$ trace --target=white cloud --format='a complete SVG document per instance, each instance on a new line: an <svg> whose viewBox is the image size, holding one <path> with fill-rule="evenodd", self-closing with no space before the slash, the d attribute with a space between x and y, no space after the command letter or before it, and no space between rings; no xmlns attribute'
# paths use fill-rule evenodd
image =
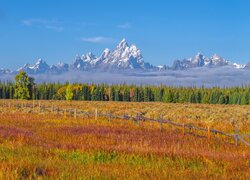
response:
<svg viewBox="0 0 250 180"><path fill-rule="evenodd" d="M64 28L62 27L60 22L54 19L45 19L29 18L31 19L26 19L21 21L22 24L28 26L32 26L42 28L49 29L55 31L60 32L64 30Z"/></svg>
<svg viewBox="0 0 250 180"><path fill-rule="evenodd" d="M32 18L28 19L22 20L22 22L24 25L28 25L43 24L58 24L59 22L55 20L51 19L53 20L43 19L35 18Z"/></svg>
<svg viewBox="0 0 250 180"><path fill-rule="evenodd" d="M106 37L99 36L95 37L85 37L81 39L83 42L94 43L110 43L114 42L114 39L112 38Z"/></svg>
<svg viewBox="0 0 250 180"><path fill-rule="evenodd" d="M50 29L54 31L61 32L65 29L63 27L55 26L47 25L49 26L45 26L46 29Z"/></svg>
<svg viewBox="0 0 250 180"><path fill-rule="evenodd" d="M132 25L129 23L124 23L126 24L121 24L116 27L123 29L128 29L132 28Z"/></svg>
<svg viewBox="0 0 250 180"><path fill-rule="evenodd" d="M27 26L31 26L32 24L33 23L29 20L23 20L22 23L23 24Z"/></svg>

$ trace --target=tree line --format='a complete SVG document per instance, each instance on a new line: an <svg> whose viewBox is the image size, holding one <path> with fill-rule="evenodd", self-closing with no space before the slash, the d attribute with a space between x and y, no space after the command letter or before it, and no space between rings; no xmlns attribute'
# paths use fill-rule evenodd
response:
<svg viewBox="0 0 250 180"><path fill-rule="evenodd" d="M130 85L122 84L118 85L98 84L81 84L77 83L71 84L67 82L63 84L61 83L49 83L35 84L34 79L29 77L25 72L21 72L16 77L14 82L0 82L0 99L18 99L41 100L73 100L96 101L115 101L138 102L154 102L152 101L170 103L195 103L218 104L237 104L246 105L250 104L250 86L231 87L225 88L215 87L211 88L199 87L170 87L163 85L156 86L148 85L143 86L141 85Z"/></svg>

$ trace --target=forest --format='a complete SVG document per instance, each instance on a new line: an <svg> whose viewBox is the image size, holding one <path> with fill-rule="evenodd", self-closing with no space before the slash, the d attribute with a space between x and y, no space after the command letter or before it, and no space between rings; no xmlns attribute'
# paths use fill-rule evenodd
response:
<svg viewBox="0 0 250 180"><path fill-rule="evenodd" d="M15 82L0 82L0 99L18 99L41 100L71 100L94 101L114 101L137 102L153 102L178 103L192 103L215 104L235 104L246 105L250 104L250 86L232 87L223 88L217 87L210 88L200 87L171 87L164 85L155 86L149 85L132 85L122 84L118 85L114 84L87 84L71 83L67 82L63 84L61 83L49 83L35 84L34 79L29 77L26 73L22 72L15 77Z"/></svg>

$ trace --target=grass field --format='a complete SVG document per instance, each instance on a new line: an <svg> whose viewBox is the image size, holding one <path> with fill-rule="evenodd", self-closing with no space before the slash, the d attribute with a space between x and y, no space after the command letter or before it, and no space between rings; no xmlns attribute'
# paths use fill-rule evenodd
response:
<svg viewBox="0 0 250 180"><path fill-rule="evenodd" d="M24 178L31 179L35 178L56 179L114 179L118 178L125 179L222 179L247 179L250 175L250 148L241 143L236 147L234 141L217 135L212 135L211 139L207 141L206 134L198 133L198 137L190 132L183 137L180 129L165 124L161 133L159 123L145 122L138 123L116 119L109 122L106 118L100 117L96 120L94 118L80 117L74 118L69 116L65 117L59 114L46 112L36 113L31 112L29 108L17 109L13 107L0 107L0 179L7 179ZM40 104L54 107L82 109L92 113L97 107L100 112L111 112L116 115L125 113L135 116L137 112L142 112L145 116L157 118L163 115L164 119L169 119L178 122L190 123L202 127L209 126L228 133L234 133L236 122L239 126L240 133L250 134L250 106L233 106L186 104L140 103L89 102L44 101ZM17 101L7 101L13 103Z"/></svg>

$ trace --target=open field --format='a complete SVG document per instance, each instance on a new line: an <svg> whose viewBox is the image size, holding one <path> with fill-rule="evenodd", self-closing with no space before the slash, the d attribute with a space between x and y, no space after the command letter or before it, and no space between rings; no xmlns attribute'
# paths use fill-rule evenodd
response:
<svg viewBox="0 0 250 180"><path fill-rule="evenodd" d="M250 147L240 143L236 147L233 139L212 134L210 140L206 139L207 133L187 131L184 137L180 128L164 124L161 132L159 123L149 122L143 122L137 123L131 120L112 119L112 122L103 117L91 117L77 116L75 120L74 116L59 114L55 112L38 111L38 108L24 107L28 103L32 105L32 101L6 101L0 102L10 106L0 107L0 179L8 177L15 178L59 178L63 179L90 178L99 178L108 179L123 178L136 179L141 178L156 179L198 179L202 178L211 179L247 179L250 175ZM250 106L209 105L191 104L136 103L92 102L40 101L41 107L46 106L83 110L94 114L97 108L100 113L110 112L117 115L128 114L135 117L139 111L146 117L157 118L161 117L177 122L195 125L201 127L211 127L231 134L235 133L235 124L238 124L240 134L250 134ZM13 106L18 103L23 107L18 109ZM39 104L36 100L35 105Z"/></svg>

